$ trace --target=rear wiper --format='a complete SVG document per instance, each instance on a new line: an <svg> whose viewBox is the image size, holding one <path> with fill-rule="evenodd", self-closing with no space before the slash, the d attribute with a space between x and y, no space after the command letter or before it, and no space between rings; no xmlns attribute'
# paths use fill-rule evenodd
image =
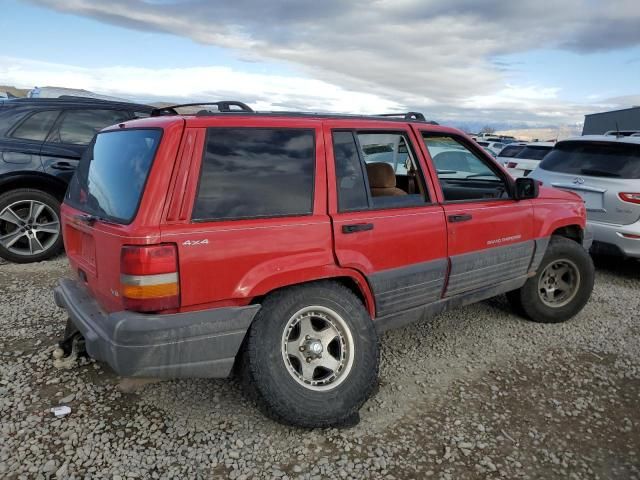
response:
<svg viewBox="0 0 640 480"><path fill-rule="evenodd" d="M594 169L581 169L581 173L587 175L597 176L612 177L620 177L620 175L612 172L610 172Z"/></svg>
<svg viewBox="0 0 640 480"><path fill-rule="evenodd" d="M77 214L74 218L87 224L90 226L94 225L97 220L104 223L115 224L115 222L100 216L89 214Z"/></svg>

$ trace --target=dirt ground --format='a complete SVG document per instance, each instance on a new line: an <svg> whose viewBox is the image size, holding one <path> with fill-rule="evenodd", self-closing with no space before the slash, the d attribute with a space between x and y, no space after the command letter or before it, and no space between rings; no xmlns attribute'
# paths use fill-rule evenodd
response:
<svg viewBox="0 0 640 480"><path fill-rule="evenodd" d="M416 324L383 335L380 388L362 409L360 425L347 429L305 430L283 426L263 417L243 395L235 380L179 380L145 384L123 382L105 366L89 360L71 370L55 370L51 358L54 344L64 329L65 315L52 303L51 288L67 271L65 258L24 267L0 262L0 323L4 336L0 343L0 478L293 478L582 479L640 479L640 263L598 258L596 285L591 301L580 315L563 325L541 325L528 322L512 314L503 296L444 314L427 323ZM69 416L57 420L48 410L61 403L73 409Z"/></svg>

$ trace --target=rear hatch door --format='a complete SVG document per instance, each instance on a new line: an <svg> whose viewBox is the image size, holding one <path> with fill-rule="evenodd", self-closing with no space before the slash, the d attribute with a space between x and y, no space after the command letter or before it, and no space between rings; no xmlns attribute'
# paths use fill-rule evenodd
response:
<svg viewBox="0 0 640 480"><path fill-rule="evenodd" d="M588 219L618 225L625 225L634 223L640 219L640 203L629 202L625 194L633 193L640 194L640 143L581 141L567 141L558 143L556 147L541 163L540 168L546 171L545 176L552 172L551 181L552 186L576 192L584 199L588 214Z"/></svg>
<svg viewBox="0 0 640 480"><path fill-rule="evenodd" d="M160 224L169 178L161 164L171 162L170 169L175 158L175 145L179 144L180 131L157 128L124 128L107 130L97 135L87 149L69 186L62 211L63 231L65 244L71 267L105 309L109 311L123 310L123 305L120 296L120 254L123 246L160 243ZM177 136L172 143L168 137Z"/></svg>

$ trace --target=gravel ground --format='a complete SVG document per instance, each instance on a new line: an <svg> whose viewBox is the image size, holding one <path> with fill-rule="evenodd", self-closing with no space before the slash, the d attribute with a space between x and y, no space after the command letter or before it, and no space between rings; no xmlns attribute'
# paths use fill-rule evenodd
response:
<svg viewBox="0 0 640 480"><path fill-rule="evenodd" d="M568 324L539 326L512 315L503 297L440 315L433 322L414 325L383 335L380 389L362 410L360 425L349 429L304 430L282 426L262 417L247 400L235 381L185 380L145 384L119 379L107 367L88 360L73 370L55 370L51 358L53 345L64 329L65 316L52 302L51 287L67 270L65 258L26 266L0 263L0 326L4 334L0 344L0 477L7 478L394 478L431 478L442 479L495 478L640 479L640 263L599 261L595 291L585 310ZM72 414L57 420L48 410L59 404L71 406Z"/></svg>

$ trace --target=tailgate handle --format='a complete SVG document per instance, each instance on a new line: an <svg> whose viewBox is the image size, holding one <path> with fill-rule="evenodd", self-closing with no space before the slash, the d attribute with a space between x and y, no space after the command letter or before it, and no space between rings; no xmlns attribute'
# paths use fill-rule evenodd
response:
<svg viewBox="0 0 640 480"><path fill-rule="evenodd" d="M343 225L342 228L342 233L346 234L373 230L374 226L372 223L364 223L362 224L357 224Z"/></svg>
<svg viewBox="0 0 640 480"><path fill-rule="evenodd" d="M468 221L472 219L473 218L471 214L453 214L455 215L450 215L448 216L448 220L450 223L454 223Z"/></svg>

